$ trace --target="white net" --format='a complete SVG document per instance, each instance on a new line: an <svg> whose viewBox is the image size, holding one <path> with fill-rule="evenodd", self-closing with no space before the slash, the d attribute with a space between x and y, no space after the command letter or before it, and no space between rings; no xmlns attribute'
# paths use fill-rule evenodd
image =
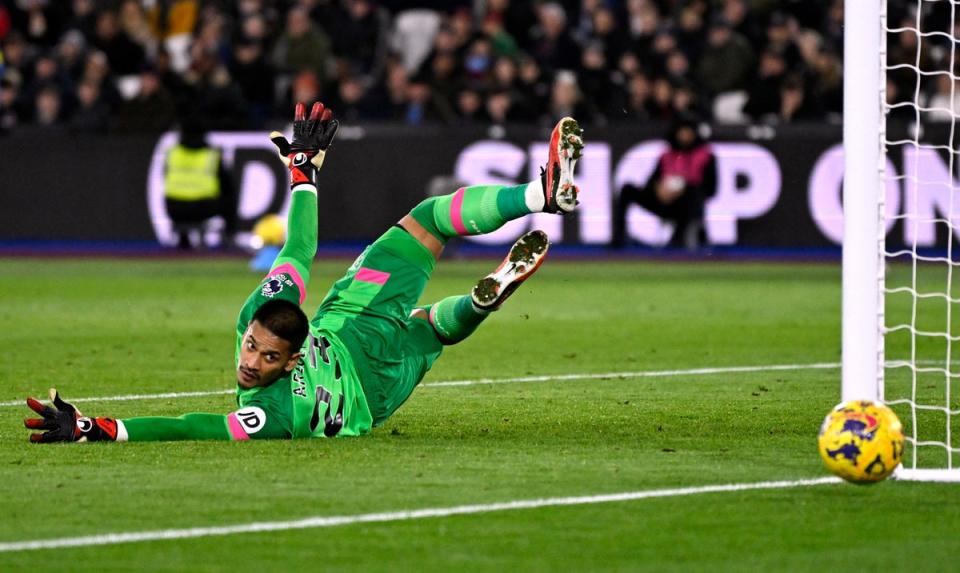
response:
<svg viewBox="0 0 960 573"><path fill-rule="evenodd" d="M953 317L960 303L960 273L954 277L959 261L953 244L960 222L957 173L958 135L957 124L960 117L960 61L956 52L960 41L960 0L887 0L885 17L885 42L880 51L885 64L885 125L881 128L887 159L881 168L886 186L886 200L879 205L883 222L879 244L885 255L886 267L881 286L885 294L884 331L886 363L881 394L903 421L907 438L904 469L960 470L960 370L955 363L952 345L960 340L960 328L954 326Z"/></svg>

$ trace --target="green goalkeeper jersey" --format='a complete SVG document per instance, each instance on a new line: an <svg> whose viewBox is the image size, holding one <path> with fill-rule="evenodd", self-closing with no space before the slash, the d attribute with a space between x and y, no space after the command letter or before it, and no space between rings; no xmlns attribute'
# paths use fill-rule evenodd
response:
<svg viewBox="0 0 960 573"><path fill-rule="evenodd" d="M292 372L268 386L247 389L237 385L237 400L239 409L228 417L228 427L233 438L242 439L355 436L370 432L373 420L350 352L335 333L311 325L309 334L301 349L303 355ZM283 298L299 304L305 295L300 273L291 265L285 264L274 269L248 298L238 317L235 356L238 364L243 334L256 309L265 302L274 298Z"/></svg>

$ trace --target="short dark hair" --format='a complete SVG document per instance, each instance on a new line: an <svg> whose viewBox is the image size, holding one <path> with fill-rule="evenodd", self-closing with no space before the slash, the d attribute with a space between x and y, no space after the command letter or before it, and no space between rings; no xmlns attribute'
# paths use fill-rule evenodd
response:
<svg viewBox="0 0 960 573"><path fill-rule="evenodd" d="M298 352L302 346L308 334L309 323L305 314L297 304L283 299L274 299L266 302L257 309L252 318L276 336L289 342L292 354Z"/></svg>

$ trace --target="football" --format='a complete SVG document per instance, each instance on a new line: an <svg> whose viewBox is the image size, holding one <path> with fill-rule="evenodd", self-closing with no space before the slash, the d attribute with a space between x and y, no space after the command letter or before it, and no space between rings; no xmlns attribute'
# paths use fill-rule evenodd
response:
<svg viewBox="0 0 960 573"><path fill-rule="evenodd" d="M837 406L826 416L819 433L819 453L826 467L837 476L854 483L874 483L887 478L900 463L904 448L904 436L901 422L890 408L880 403L865 400L845 402Z"/></svg>

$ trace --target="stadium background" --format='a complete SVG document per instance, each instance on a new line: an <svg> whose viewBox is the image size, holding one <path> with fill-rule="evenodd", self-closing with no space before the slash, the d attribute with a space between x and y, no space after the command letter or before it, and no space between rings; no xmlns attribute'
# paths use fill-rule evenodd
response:
<svg viewBox="0 0 960 573"><path fill-rule="evenodd" d="M953 571L960 548L960 494L950 485L890 481L865 488L830 480L816 452L817 429L840 395L841 295L839 256L843 2L832 0L644 0L561 2L196 1L0 0L0 348L0 484L0 570L195 571L301 569L447 571L746 571L902 570ZM571 112L584 123L588 146L578 170L584 208L574 217L532 217L494 238L505 243L525 225L543 226L559 244L547 265L469 340L448 349L413 397L385 426L357 440L30 445L22 425L25 398L55 386L87 414L126 417L234 410L236 308L258 282L243 256L157 256L164 219L152 206L162 152L181 121L204 119L241 189L241 228L282 205L286 181L265 134L287 128L294 100L329 103L346 122L322 171L321 255L312 268L308 312L343 272L348 257L437 185L463 180L523 181L538 167L554 118ZM645 179L669 120L682 110L698 112L717 142L722 187L708 209L708 230L717 248L690 261L650 260L663 231L634 209L631 248L606 258L610 206L620 183ZM958 294L944 265L893 265L886 278L950 296L922 303L920 327L938 331ZM588 498L638 492L630 501L379 522L369 516L535 500ZM423 301L466 292L504 248L438 264ZM888 60L943 70L951 62L950 39L901 33L888 37ZM912 101L957 112L948 82L893 70L886 89L891 103ZM890 153L888 171L950 178L947 156L907 150ZM926 375L917 384L901 371L887 376L887 389L916 386L927 403L943 403L943 377ZM933 413L917 424L922 439L944 441L960 434L960 417ZM911 134L917 111L892 107L886 122L892 139ZM950 2L931 3L923 27L953 33ZM919 112L924 133L943 142L952 118L939 112ZM916 193L908 178L892 178L886 202L892 210ZM280 523L278 530L207 537L208 528ZM917 312L911 298L890 296L885 311L896 322ZM912 16L911 2L888 0L891 27ZM936 187L918 205L943 213L948 195ZM909 356L910 339L888 336L888 357ZM942 229L928 227L918 245L943 247ZM916 358L944 360L942 347L922 347ZM944 468L946 454L934 447L924 463ZM329 528L289 529L318 516ZM960 385L953 370L952 409L960 409ZM903 242L905 230L892 226L887 244ZM822 260L783 262L798 253Z"/></svg>
<svg viewBox="0 0 960 573"><path fill-rule="evenodd" d="M60 247L147 249L168 239L166 214L156 197L162 153L180 123L200 121L224 149L240 195L240 230L248 230L261 215L282 208L283 176L262 133L286 127L293 101L323 100L345 121L333 161L326 166L319 238L326 247L373 239L437 184L512 182L533 178L550 127L560 116L572 114L584 125L590 147L579 169L585 204L577 219L551 231L558 243L603 246L609 241L611 206L622 183L647 180L669 120L682 112L696 114L719 145L720 192L707 209L707 232L715 246L804 249L836 254L841 223L842 2L679 1L567 2L242 1L237 3L178 0L103 2L0 1L0 155L5 169L0 170L0 246L9 252ZM935 37L917 55L914 36L899 33L890 40L890 62L922 60L933 65L947 55ZM631 238L636 246L662 245L668 235L636 206L629 213ZM891 73L888 88L891 103L914 96L916 75ZM924 80L921 100L951 109L949 83ZM931 29L948 29L950 15L937 4L925 22ZM946 169L938 157L890 157L896 170L907 160ZM905 1L889 1L890 22L910 17ZM889 120L892 132L915 118L895 107ZM936 113L922 118L930 131L947 130ZM519 225L487 241L508 242L523 231ZM901 229L890 229L891 246L905 240ZM895 206L907 189L887 190ZM920 247L944 246L933 238L920 240Z"/></svg>

